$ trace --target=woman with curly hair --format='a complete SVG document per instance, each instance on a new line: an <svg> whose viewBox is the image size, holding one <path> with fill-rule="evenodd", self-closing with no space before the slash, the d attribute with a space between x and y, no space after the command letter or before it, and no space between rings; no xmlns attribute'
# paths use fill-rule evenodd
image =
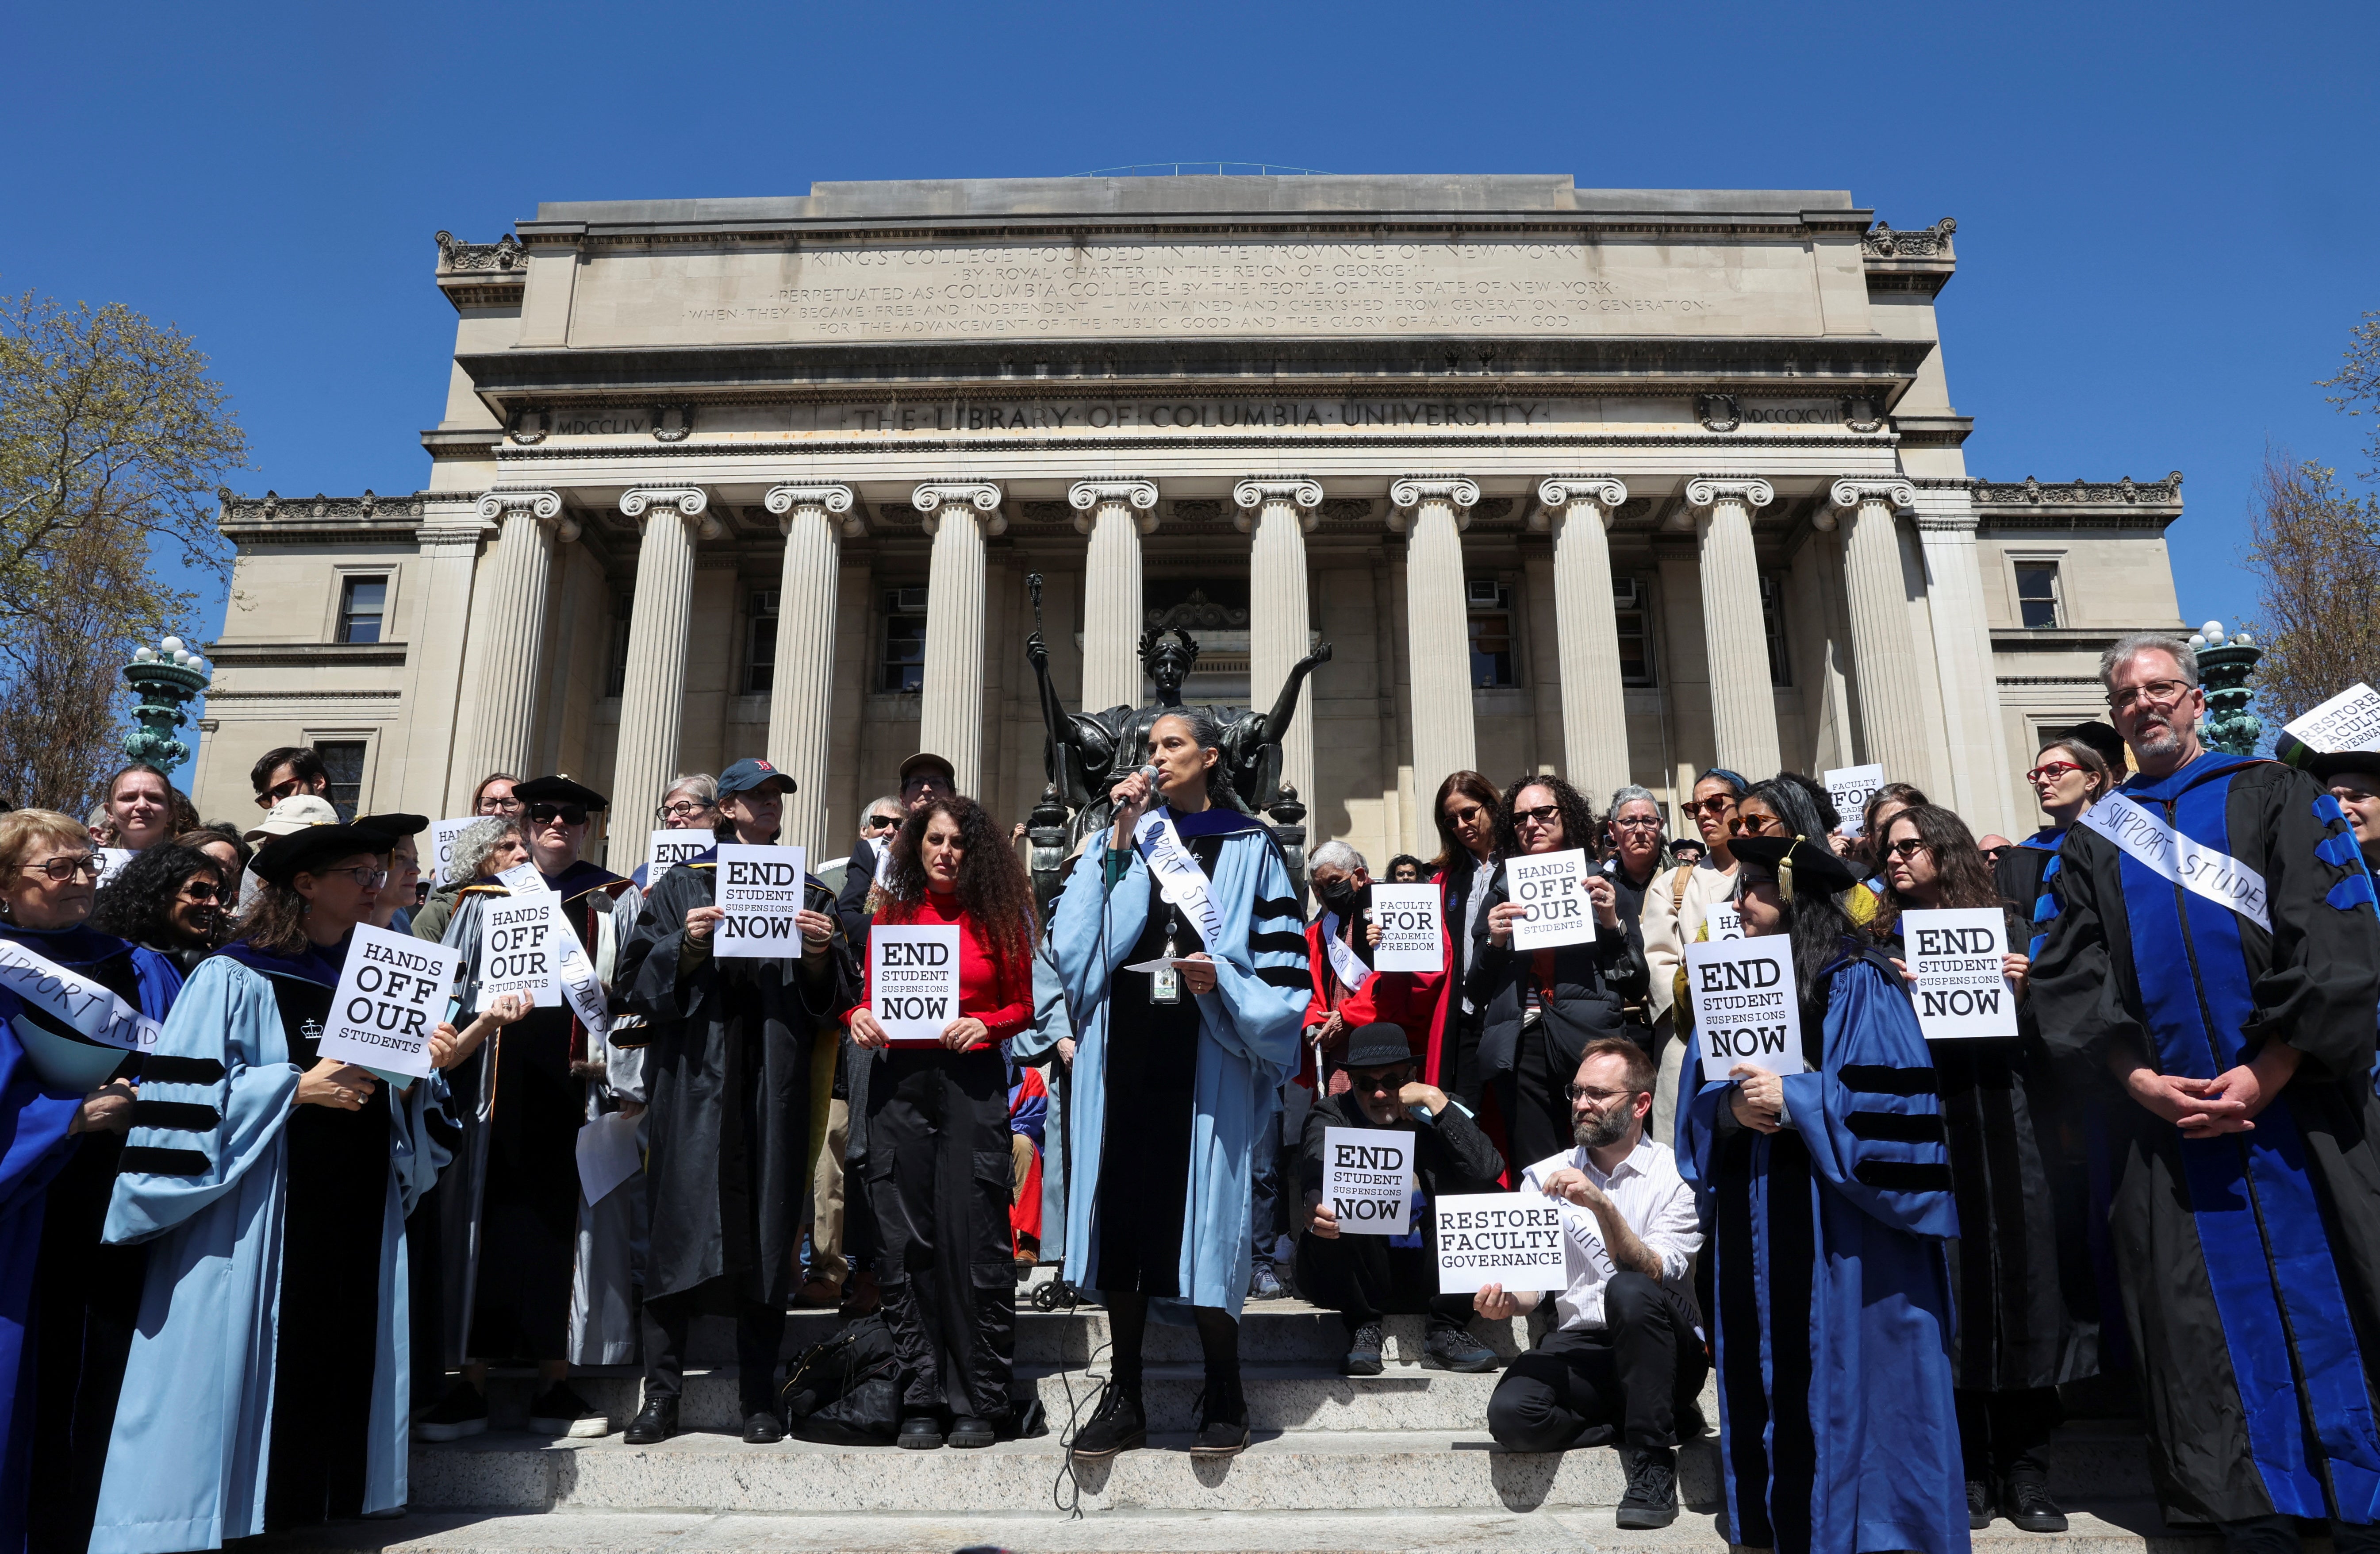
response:
<svg viewBox="0 0 2380 1554"><path fill-rule="evenodd" d="M233 891L225 870L209 854L176 842L157 845L139 854L97 893L90 920L91 928L152 950L173 960L185 976L225 941L225 911Z"/></svg>
<svg viewBox="0 0 2380 1554"><path fill-rule="evenodd" d="M874 926L953 926L958 929L960 981L956 1013L931 1046L906 1041L895 1049L865 999L844 1014L854 1043L867 1057L854 1064L849 1086L862 1147L851 1168L870 1191L884 1315L900 1361L901 1447L985 1447L1011 1427L1015 1288L1011 1274L1008 1082L1002 1048L1032 1017L1033 896L1026 871L989 816L971 798L935 796L909 814L895 837ZM978 1169L994 1156L998 1171Z"/></svg>
<svg viewBox="0 0 2380 1554"><path fill-rule="evenodd" d="M1523 778L1506 790L1497 836L1497 870L1476 929L1466 993L1484 1013L1478 1063L1500 1114L1509 1147L1504 1152L1515 1175L1543 1160L1556 1170L1572 1149L1572 1124L1567 1089L1590 1041L1624 1036L1624 1002L1644 996L1648 976L1636 924L1621 923L1611 880L1590 869L1585 886L1596 918L1596 938L1585 943L1520 952L1512 947L1512 929L1527 910L1511 898L1505 859L1588 847L1597 833L1589 802L1564 780L1548 775Z"/></svg>

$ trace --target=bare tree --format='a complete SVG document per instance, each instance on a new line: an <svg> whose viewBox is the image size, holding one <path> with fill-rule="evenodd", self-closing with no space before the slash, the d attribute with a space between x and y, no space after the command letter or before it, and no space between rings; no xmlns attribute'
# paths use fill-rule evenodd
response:
<svg viewBox="0 0 2380 1554"><path fill-rule="evenodd" d="M88 535L67 548L57 560L77 572L80 586L55 590L59 614L45 621L9 654L10 683L0 698L0 801L12 807L50 808L81 818L103 797L105 779L125 762L121 743L131 694L120 673L131 643L111 618L108 592L126 580L125 556Z"/></svg>
<svg viewBox="0 0 2380 1554"><path fill-rule="evenodd" d="M2380 618L2373 605L2380 597L2380 500L2343 489L2332 469L2313 463L2293 464L2268 451L2254 501L2247 564L2260 579L2260 616L2252 625L2265 650L2256 675L2257 694L2271 724L2293 719L2359 680L2380 684Z"/></svg>
<svg viewBox="0 0 2380 1554"><path fill-rule="evenodd" d="M2374 423L2367 432L2366 454L2374 460L2374 467L2364 472L2366 479L2380 477L2380 311L2366 311L2350 334L2349 348L2343 353L2344 366L2334 378L2318 381L2318 385L2339 391L2325 397L2343 413L2352 418L2362 418L2368 411L2374 412Z"/></svg>

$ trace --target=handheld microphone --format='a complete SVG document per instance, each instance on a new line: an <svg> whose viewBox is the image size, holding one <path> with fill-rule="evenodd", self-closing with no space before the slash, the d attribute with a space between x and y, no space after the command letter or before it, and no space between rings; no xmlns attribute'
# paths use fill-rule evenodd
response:
<svg viewBox="0 0 2380 1554"><path fill-rule="evenodd" d="M1136 774L1145 779L1154 791L1159 785L1160 770L1157 764L1150 762L1140 767Z"/></svg>

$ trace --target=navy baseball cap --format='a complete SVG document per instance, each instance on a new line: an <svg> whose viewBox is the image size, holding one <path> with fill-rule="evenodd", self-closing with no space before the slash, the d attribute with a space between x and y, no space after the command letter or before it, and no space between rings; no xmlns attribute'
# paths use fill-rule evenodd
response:
<svg viewBox="0 0 2380 1554"><path fill-rule="evenodd" d="M786 794L796 792L795 780L762 759L747 758L736 761L725 769L718 780L718 795L722 797L737 794L763 790L773 784L781 784L777 791Z"/></svg>

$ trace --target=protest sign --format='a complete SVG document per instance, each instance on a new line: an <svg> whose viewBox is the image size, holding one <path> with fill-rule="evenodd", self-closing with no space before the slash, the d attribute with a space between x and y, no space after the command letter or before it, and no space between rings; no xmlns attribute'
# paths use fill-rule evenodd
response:
<svg viewBox="0 0 2380 1554"><path fill-rule="evenodd" d="M432 1073L428 1044L432 1031L443 1021L462 960L461 953L412 937L361 924L354 929L345 965L319 1039L317 1055L386 1072L422 1077Z"/></svg>
<svg viewBox="0 0 2380 1554"><path fill-rule="evenodd" d="M672 868L698 856L713 845L715 840L710 831L700 829L656 830L650 832L649 848L650 860L647 879L656 882Z"/></svg>
<svg viewBox="0 0 2380 1554"><path fill-rule="evenodd" d="M1831 803L1840 817L1840 832L1847 837L1857 838L1863 834L1864 808L1875 792L1884 784L1884 771L1880 762L1827 771L1822 778Z"/></svg>
<svg viewBox="0 0 2380 1554"><path fill-rule="evenodd" d="M1908 967L1916 978L1912 990L1923 1033L1929 1039L2015 1037L2018 1033L2014 999L2004 975L2003 956L2008 953L2004 916L1996 908L1905 911L1900 921Z"/></svg>
<svg viewBox="0 0 2380 1554"><path fill-rule="evenodd" d="M1549 1291L1568 1288L1560 1206L1535 1192L1521 1194L1440 1195L1433 1204L1441 1293L1475 1293L1490 1282L1511 1291Z"/></svg>
<svg viewBox="0 0 2380 1554"><path fill-rule="evenodd" d="M638 1142L638 1120L613 1111L583 1125L576 1135L576 1159L583 1195L589 1205L597 1204L643 1167L642 1155Z"/></svg>
<svg viewBox="0 0 2380 1554"><path fill-rule="evenodd" d="M796 921L806 895L804 847L721 843L718 849L716 903L727 913L714 932L713 955L722 958L785 958L801 956L804 948Z"/></svg>
<svg viewBox="0 0 2380 1554"><path fill-rule="evenodd" d="M431 827L432 866L431 878L434 883L454 883L452 871L455 844L462 832L483 817L471 816L434 820Z"/></svg>
<svg viewBox="0 0 2380 1554"><path fill-rule="evenodd" d="M1512 926L1512 947L1519 951L1591 942L1595 937L1594 911L1585 886L1587 865L1583 848L1512 858L1504 864L1510 900L1528 909L1525 917Z"/></svg>
<svg viewBox="0 0 2380 1554"><path fill-rule="evenodd" d="M1322 1190L1342 1234L1403 1235L1410 1232L1415 1135L1407 1130L1331 1127L1325 1129L1325 1170Z"/></svg>
<svg viewBox="0 0 2380 1554"><path fill-rule="evenodd" d="M515 895L552 893L551 888L534 861L525 861L499 872L494 878Z"/></svg>
<svg viewBox="0 0 2380 1554"><path fill-rule="evenodd" d="M1703 1078L1724 1080L1738 1062L1745 1062L1779 1074L1804 1072L1797 989L1790 938L1779 935L1687 944L1685 953L1694 1017L1704 1044Z"/></svg>
<svg viewBox="0 0 2380 1554"><path fill-rule="evenodd" d="M102 871L94 883L94 888L103 887L114 880L129 863L135 855L131 850L118 847L100 847L95 850L102 865Z"/></svg>
<svg viewBox="0 0 2380 1554"><path fill-rule="evenodd" d="M959 1014L959 929L954 925L902 926L879 924L869 930L869 1009L893 1043L940 1044L943 1029Z"/></svg>
<svg viewBox="0 0 2380 1554"><path fill-rule="evenodd" d="M1739 909L1730 904L1714 904L1706 909L1706 920L1709 929L1707 937L1712 941L1742 939L1745 937Z"/></svg>
<svg viewBox="0 0 2380 1554"><path fill-rule="evenodd" d="M2283 726L2285 733L2316 754L2380 749L2380 696L2367 684L2360 682Z"/></svg>
<svg viewBox="0 0 2380 1554"><path fill-rule="evenodd" d="M1373 969L1381 972L1435 973L1443 968L1444 958L1439 894L1436 885L1392 885L1377 883L1372 887L1373 920L1381 930L1381 940L1373 955Z"/></svg>
<svg viewBox="0 0 2380 1554"><path fill-rule="evenodd" d="M482 907L480 978L473 1012L485 1012L500 995L516 993L533 1005L557 1006L561 1002L554 935L569 933L554 910L556 902L552 891L540 889L503 897L486 897Z"/></svg>

